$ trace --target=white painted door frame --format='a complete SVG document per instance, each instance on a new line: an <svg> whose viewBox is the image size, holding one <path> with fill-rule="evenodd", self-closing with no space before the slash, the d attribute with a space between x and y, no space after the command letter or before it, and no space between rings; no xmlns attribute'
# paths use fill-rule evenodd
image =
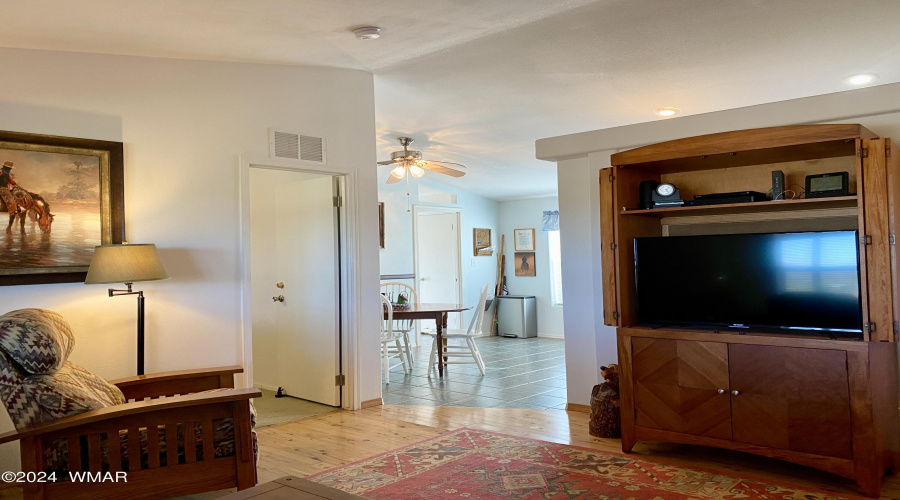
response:
<svg viewBox="0 0 900 500"><path fill-rule="evenodd" d="M361 255L358 219L358 177L356 169L326 165L299 160L267 159L246 158L242 156L239 160L239 185L241 248L241 339L238 347L244 372L244 383L246 387L253 387L252 324L250 274L251 276L249 182L251 168L261 168L311 173L342 177L343 194L340 210L340 236L342 240L340 261L341 271L341 291L342 311L340 324L341 330L341 368L345 378L345 384L342 388L342 408L354 410L360 409L360 371L359 367L360 335L361 278L359 264Z"/></svg>
<svg viewBox="0 0 900 500"><path fill-rule="evenodd" d="M447 214L456 214L457 240L458 243L457 248L458 259L457 272L458 294L457 303L462 304L464 295L463 293L464 287L462 273L463 258L462 253L462 236L461 227L462 207L417 204L412 206L413 230L413 263L415 278L415 289L418 296L419 292L419 263L420 261L418 243L418 215L423 214L436 213ZM459 313L459 323L461 328L464 327L463 317L463 313Z"/></svg>

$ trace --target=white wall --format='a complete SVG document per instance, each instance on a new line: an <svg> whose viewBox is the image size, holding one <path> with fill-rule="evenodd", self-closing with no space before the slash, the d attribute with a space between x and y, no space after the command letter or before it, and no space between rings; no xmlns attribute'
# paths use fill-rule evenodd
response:
<svg viewBox="0 0 900 500"><path fill-rule="evenodd" d="M599 185L597 181L599 169L609 166L611 153L643 145L702 134L750 128L810 123L860 123L879 135L900 140L900 83L839 93L614 128L539 140L536 145L538 158L557 161L560 209L568 397L570 403L589 404L591 387L602 379L598 371L599 366L616 358L615 329L602 324L602 276L599 263Z"/></svg>
<svg viewBox="0 0 900 500"><path fill-rule="evenodd" d="M238 155L264 159L268 154L267 127L273 127L326 137L328 164L358 168L360 208L376 206L373 75L349 70L176 60L9 49L0 49L0 67L6 68L0 81L0 130L119 141L125 142L125 197L126 229L129 242L156 242L172 280L140 284L147 296L147 372L241 363L239 188ZM70 320L76 333L76 347L70 359L110 379L134 374L136 304L132 298L107 298L104 287L76 284L0 287L0 311L36 306L56 310ZM361 305L362 401L380 397L377 328L377 211L360 209L358 216L362 248L359 259L362 293L374 299ZM13 447L0 447L0 470L13 468L18 454ZM0 432L12 427L7 416L3 414Z"/></svg>
<svg viewBox="0 0 900 500"><path fill-rule="evenodd" d="M564 334L563 323L563 307L552 306L551 289L551 275L548 234L540 230L544 211L558 210L559 205L557 196L500 202L500 230L506 237L507 284L511 295L532 295L536 297L538 324L538 336L562 338ZM535 257L536 277L515 276L514 261L515 263L514 229L535 229Z"/></svg>
<svg viewBox="0 0 900 500"><path fill-rule="evenodd" d="M429 187L424 191L431 192L435 189L456 195L457 203L453 205L462 209L461 242L463 298L466 305L474 305L478 300L485 284L491 283L490 296L496 283L496 257L473 257L473 228L491 228L494 245L499 248L500 203L463 190L428 181L427 175L441 175L428 172L425 177L410 182L410 204L419 204L419 186ZM389 169L382 167L378 179L378 199L385 204L385 248L380 251L381 274L413 274L413 224L412 213L407 211L407 186L405 181L389 185L385 184ZM466 328L474 311L465 311L461 325Z"/></svg>

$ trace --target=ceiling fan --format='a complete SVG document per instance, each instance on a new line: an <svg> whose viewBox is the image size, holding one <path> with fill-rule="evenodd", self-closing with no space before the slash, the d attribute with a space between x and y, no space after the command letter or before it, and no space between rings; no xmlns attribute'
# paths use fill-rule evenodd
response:
<svg viewBox="0 0 900 500"><path fill-rule="evenodd" d="M410 176L416 178L422 177L425 173L425 169L454 177L463 177L466 172L458 170L467 168L460 164L451 162L428 160L423 160L421 151L411 150L407 148L414 140L408 137L397 137L398 142L403 146L404 150L391 153L391 160L377 162L381 165L396 165L391 172L386 184L392 184L400 181L405 177Z"/></svg>

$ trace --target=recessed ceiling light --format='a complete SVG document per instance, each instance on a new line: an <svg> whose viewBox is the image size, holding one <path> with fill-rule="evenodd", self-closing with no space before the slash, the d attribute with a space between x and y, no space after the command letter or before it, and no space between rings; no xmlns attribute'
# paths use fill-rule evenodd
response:
<svg viewBox="0 0 900 500"><path fill-rule="evenodd" d="M374 40L380 38L381 34L381 28L377 27L367 26L369 27L362 27L354 29L353 32L358 40Z"/></svg>
<svg viewBox="0 0 900 500"><path fill-rule="evenodd" d="M671 107L662 107L664 108L659 108L653 111L659 116L666 117L673 116L677 114L681 111L679 108Z"/></svg>
<svg viewBox="0 0 900 500"><path fill-rule="evenodd" d="M857 74L846 78L845 82L851 85L864 85L870 83L878 78L877 75L871 74Z"/></svg>

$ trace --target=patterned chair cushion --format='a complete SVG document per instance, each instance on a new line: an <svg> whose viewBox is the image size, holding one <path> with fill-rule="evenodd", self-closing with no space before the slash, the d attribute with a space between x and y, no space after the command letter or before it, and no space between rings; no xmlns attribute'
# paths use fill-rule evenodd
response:
<svg viewBox="0 0 900 500"><path fill-rule="evenodd" d="M100 377L73 363L67 361L61 369L52 374L46 375L32 375L25 378L23 385L25 392L35 401L52 421L63 417L121 404L125 404L126 400L121 390Z"/></svg>
<svg viewBox="0 0 900 500"><path fill-rule="evenodd" d="M51 311L39 309L19 309L0 316L0 348L27 374L50 374L61 368L74 347L74 336L68 322L60 315Z"/></svg>
<svg viewBox="0 0 900 500"><path fill-rule="evenodd" d="M23 384L25 378L20 368L0 348L0 396L15 427L19 430L32 424L52 420L31 395L26 392Z"/></svg>

